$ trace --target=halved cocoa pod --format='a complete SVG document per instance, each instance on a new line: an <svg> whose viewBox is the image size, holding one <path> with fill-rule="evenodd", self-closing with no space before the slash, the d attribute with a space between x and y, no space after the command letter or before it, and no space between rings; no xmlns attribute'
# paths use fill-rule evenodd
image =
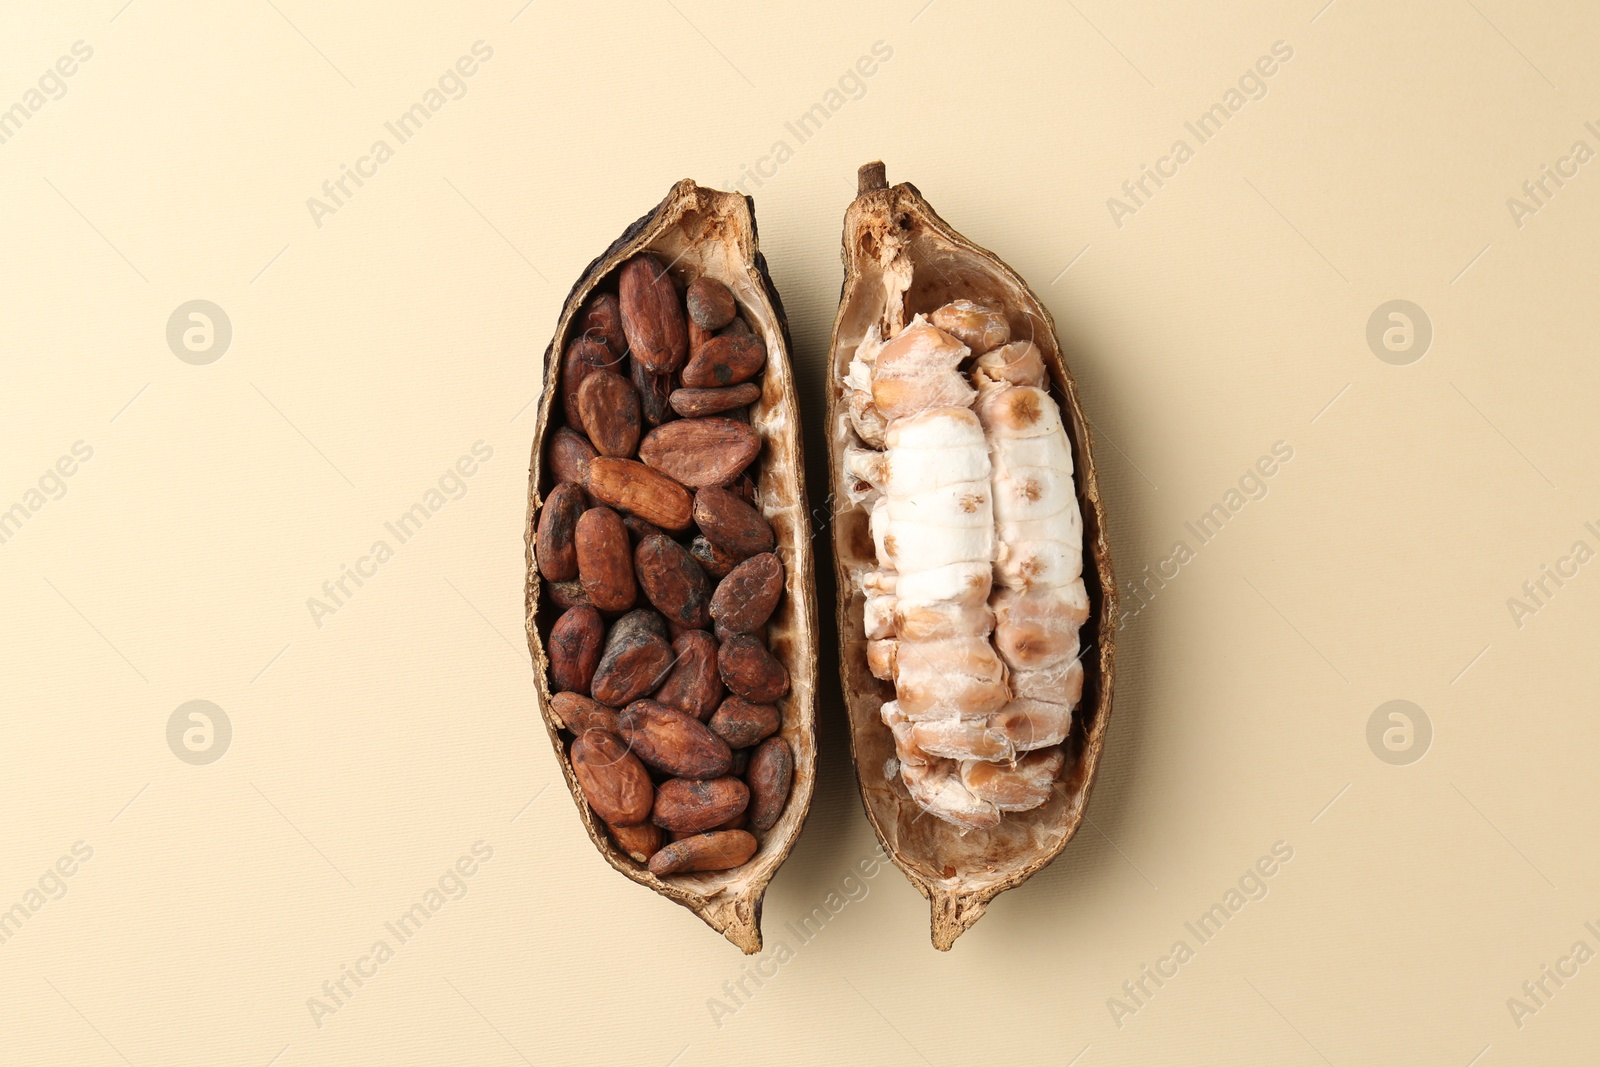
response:
<svg viewBox="0 0 1600 1067"><path fill-rule="evenodd" d="M667 641L665 625L657 613L641 609L626 614L612 626L590 687L590 695L599 702L614 707L620 707L657 688L672 666L672 650Z"/></svg>
<svg viewBox="0 0 1600 1067"><path fill-rule="evenodd" d="M687 354L687 336L684 307L671 275L660 259L649 253L638 253L622 265L619 274L619 298L623 328L628 340L631 356L648 370L657 373L669 373L681 367Z"/></svg>
<svg viewBox="0 0 1600 1067"><path fill-rule="evenodd" d="M592 809L604 822L619 826L636 825L653 814L654 788L643 765L616 736L600 730L590 730L579 736L571 743L570 758L576 784Z"/></svg>
<svg viewBox="0 0 1600 1067"><path fill-rule="evenodd" d="M704 721L715 711L723 697L724 691L717 665L718 643L712 635L702 630L690 630L673 637L672 644L675 660L672 669L654 696L656 700Z"/></svg>
<svg viewBox="0 0 1600 1067"><path fill-rule="evenodd" d="M718 660L719 672L728 690L755 703L771 703L788 693L790 686L790 679L784 664L769 652L764 641L747 634L733 635L720 646Z"/></svg>
<svg viewBox="0 0 1600 1067"><path fill-rule="evenodd" d="M715 620L716 637L723 640L732 635L754 633L764 626L776 608L783 591L783 565L775 554L766 551L741 563L719 582L710 602L710 617Z"/></svg>
<svg viewBox="0 0 1600 1067"><path fill-rule="evenodd" d="M725 485L736 478L759 454L762 441L757 431L747 424L725 417L676 420L653 430L639 442L639 457L645 464L666 474L682 485L694 488Z"/></svg>
<svg viewBox="0 0 1600 1067"><path fill-rule="evenodd" d="M552 627L550 643L551 684L555 690L588 693L601 656L605 635L604 623L598 611L590 606L577 606L565 612Z"/></svg>
<svg viewBox="0 0 1600 1067"><path fill-rule="evenodd" d="M691 629L703 629L710 621L711 582L705 573L683 545L662 534L642 538L634 553L635 571L639 584L650 602L669 622Z"/></svg>
<svg viewBox="0 0 1600 1067"><path fill-rule="evenodd" d="M741 866L755 853L758 844L754 836L742 830L729 830L695 834L667 844L652 856L649 864L651 872L659 877L683 873L705 871L721 871Z"/></svg>
<svg viewBox="0 0 1600 1067"><path fill-rule="evenodd" d="M669 830L694 832L712 829L741 813L749 803L749 790L745 783L734 777L721 777L708 780L673 778L664 782L657 788L651 818L657 825Z"/></svg>
<svg viewBox="0 0 1600 1067"><path fill-rule="evenodd" d="M551 700L551 710L564 728L576 736L580 736L589 730L595 729L617 734L617 713L615 709L606 706L582 694L568 691L556 693Z"/></svg>
<svg viewBox="0 0 1600 1067"><path fill-rule="evenodd" d="M578 568L575 541L576 524L587 506L583 490L574 483L562 482L552 490L541 513L536 535L536 544L540 573L549 581L566 581L578 576Z"/></svg>
<svg viewBox="0 0 1600 1067"><path fill-rule="evenodd" d="M703 536L698 536L691 542L690 553L711 578L719 580L725 577L745 558L713 543Z"/></svg>
<svg viewBox="0 0 1600 1067"><path fill-rule="evenodd" d="M578 431L569 427L560 427L553 434L548 451L548 467L556 483L567 482L582 485L586 478L589 462L598 455L592 444Z"/></svg>
<svg viewBox="0 0 1600 1067"><path fill-rule="evenodd" d="M747 772L751 801L746 813L751 827L758 831L765 831L779 818L792 786L794 771L793 755L786 741L780 737L769 737L758 746L750 758Z"/></svg>
<svg viewBox="0 0 1600 1067"><path fill-rule="evenodd" d="M760 395L760 387L751 381L724 388L679 388L670 394L669 403L677 414L687 418L701 417L723 413L752 404Z"/></svg>
<svg viewBox="0 0 1600 1067"><path fill-rule="evenodd" d="M844 283L825 369L832 497L839 507L832 521L842 688L849 716L852 754L867 815L887 853L931 904L933 944L945 950L981 916L996 895L1023 882L1057 856L1079 828L1098 766L1112 705L1117 594L1089 427L1049 312L1016 271L951 228L911 184L888 186L881 162L861 167L859 193L845 215L843 234ZM914 320L962 299L1005 310L1010 337L1029 341L1042 359L1048 394L1060 410L1072 456L1076 497L1082 521L1088 618L1078 636L1084 648L1082 693L1065 745L1069 767L1046 802L1029 810L1008 811L991 826L963 829L929 815L908 792L895 768L895 738L879 712L896 694L895 686L874 676L870 665L862 580L878 566L861 480L846 453L859 462L861 446L882 447L871 418L882 411L853 409L845 378L865 339L894 337ZM994 323L947 319L946 324L967 333L982 348L999 335Z"/></svg>
<svg viewBox="0 0 1600 1067"><path fill-rule="evenodd" d="M575 543L579 579L592 604L601 611L614 613L626 611L635 605L637 594L628 535L619 515L608 507L597 507L583 512L575 525Z"/></svg>
<svg viewBox="0 0 1600 1067"><path fill-rule="evenodd" d="M772 527L760 513L737 494L721 487L709 486L696 491L693 508L693 518L696 525L708 540L734 554L748 556L771 551L775 543Z"/></svg>
<svg viewBox="0 0 1600 1067"><path fill-rule="evenodd" d="M685 181L587 268L565 301L543 366L547 387L538 404L526 530L528 542L527 629L537 683L536 693L562 772L594 845L614 869L687 907L748 953L760 950L759 904L767 885L793 846L809 807L815 772L814 720L816 637L813 564L802 479L803 459L786 321L757 247L749 200L741 196L709 190ZM617 838L586 801L563 743L564 719L554 710L546 651L558 599L570 607L588 600L577 583L544 583L537 574L536 522L547 488L562 479L580 483L593 501L643 520L672 536L692 529L692 497L682 483L633 459L587 454L582 434L562 430L561 357L571 339L586 333L621 351L605 325L613 291L627 344L651 373L667 374L685 363L692 336L700 349L719 336L749 335L760 339L767 357L752 380L760 386L739 426L754 432L760 448L759 490L736 471L731 490L751 503L756 499L777 534L774 549L786 560L785 595L769 625L777 654L792 681L781 730L796 752L796 784L781 817L759 842L742 831L716 831L712 849L698 840L650 867L636 858L647 850ZM735 317L715 335L690 321L677 294L699 277L711 277L728 288L736 306ZM636 262L625 286L622 266L644 252L655 259ZM635 526L630 530L636 543L646 537ZM748 762L741 752L733 764Z"/></svg>
<svg viewBox="0 0 1600 1067"><path fill-rule="evenodd" d="M680 531L688 528L692 520L692 497L684 486L670 477L635 460L598 456L588 464L583 485L594 498L619 510L631 513L665 530Z"/></svg>
<svg viewBox="0 0 1600 1067"><path fill-rule="evenodd" d="M607 823L607 827L618 848L635 861L641 863L647 863L662 846L662 830L652 822L645 821L632 826L621 827Z"/></svg>
<svg viewBox="0 0 1600 1067"><path fill-rule="evenodd" d="M759 337L748 333L724 333L709 340L696 351L684 366L680 376L683 386L691 388L705 388L731 386L750 380L760 372L767 359L766 348Z"/></svg>
<svg viewBox="0 0 1600 1067"><path fill-rule="evenodd" d="M642 431L639 393L628 379L608 370L597 370L586 376L578 390L578 405L581 422L587 437L601 456L628 457L634 454Z"/></svg>
<svg viewBox="0 0 1600 1067"><path fill-rule="evenodd" d="M776 732L781 724L781 715L776 706L769 704L756 704L736 695L724 699L706 724L710 731L718 736L732 749L748 748L756 745Z"/></svg>
<svg viewBox="0 0 1600 1067"><path fill-rule="evenodd" d="M619 736L629 743L631 750L649 767L680 778L709 779L726 775L731 764L731 751L727 743L696 718L676 709L652 700L642 699L631 703L618 714Z"/></svg>

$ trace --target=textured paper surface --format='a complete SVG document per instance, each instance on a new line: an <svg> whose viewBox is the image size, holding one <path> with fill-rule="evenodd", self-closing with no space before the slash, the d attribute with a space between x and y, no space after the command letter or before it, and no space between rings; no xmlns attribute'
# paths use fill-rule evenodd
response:
<svg viewBox="0 0 1600 1067"><path fill-rule="evenodd" d="M0 16L0 180L7 371L0 407L0 577L7 609L0 868L0 1062L98 1064L934 1063L990 1059L1077 1064L1570 1063L1592 1055L1600 978L1595 619L1600 587L1593 316L1600 206L1600 14L1584 4L1079 4L834 3L781 12L732 2L348 4L108 2L13 6ZM767 954L747 960L687 913L609 871L583 836L534 713L520 619L526 462L541 355L568 286L593 256L682 177L754 194L765 251L794 326L815 504L823 503L820 366L839 289L838 228L860 164L877 158L1030 280L1054 313L1095 429L1125 605L1118 698L1089 824L1056 864L1001 899L947 956L928 947L926 904L873 853L824 660L818 793L807 831L766 898Z"/></svg>

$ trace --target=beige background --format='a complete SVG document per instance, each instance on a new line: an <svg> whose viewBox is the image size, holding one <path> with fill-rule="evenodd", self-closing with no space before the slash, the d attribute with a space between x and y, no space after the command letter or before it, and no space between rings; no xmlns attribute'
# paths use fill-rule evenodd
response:
<svg viewBox="0 0 1600 1067"><path fill-rule="evenodd" d="M7 688L0 730L0 909L62 885L0 948L4 1064L895 1063L1555 1064L1594 1057L1600 962L1517 1020L1506 1002L1600 928L1594 640L1600 565L1589 564L1518 624L1506 602L1581 539L1600 549L1593 319L1600 164L1589 163L1519 228L1505 202L1600 121L1599 12L1582 2L1077 4L827 0L787 14L720 0L655 0L591 12L545 0L329 7L297 0L9 5L0 17L0 108L16 103L79 40L94 53L0 150L6 350L0 509L19 503L79 440L94 453L0 548ZM821 358L838 292L838 227L860 163L881 156L959 228L1027 275L1055 313L1095 424L1120 576L1137 581L1280 440L1294 456L1123 628L1117 706L1090 823L1056 864L998 902L948 956L928 947L925 905L896 870L847 881L875 846L855 793L838 699L824 688L820 787L807 832L766 899L769 953L753 965L690 915L607 870L581 832L534 711L520 619L526 460L542 353L568 286L592 257L682 176L726 187L785 138L793 155L754 185L765 250L791 316L817 472ZM494 852L454 899L319 1028L307 1005L480 840ZM320 228L306 205L480 39L494 56ZM306 605L481 440L493 457L320 628ZM232 346L209 366L180 362L164 340L168 316L190 299L213 300L232 320ZM168 716L195 698L224 708L235 734L221 761L191 767L167 748ZM1435 337L1420 361L1391 366L1367 347L1368 316L1396 297L1424 308ZM1433 729L1424 759L1396 767L1368 748L1368 718L1394 698L1415 702ZM1208 144L1184 131L1278 40L1294 54ZM1294 856L1208 945L1185 930L1281 840ZM1106 202L1182 136L1195 157L1118 228ZM785 130L878 43L893 53L805 144ZM1131 1015L1107 1003L1183 938L1195 955ZM838 911L808 944L783 929L833 894Z"/></svg>

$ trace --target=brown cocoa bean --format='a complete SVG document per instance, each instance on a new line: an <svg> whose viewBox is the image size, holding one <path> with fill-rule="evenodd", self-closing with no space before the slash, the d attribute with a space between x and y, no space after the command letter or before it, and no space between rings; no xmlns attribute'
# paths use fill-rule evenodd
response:
<svg viewBox="0 0 1600 1067"><path fill-rule="evenodd" d="M698 536L691 542L690 553L711 578L721 580L742 561L742 557L712 543L705 536Z"/></svg>
<svg viewBox="0 0 1600 1067"><path fill-rule="evenodd" d="M597 507L584 512L576 522L575 537L579 578L592 604L601 611L614 613L626 611L634 605L637 595L627 530L618 514L609 508Z"/></svg>
<svg viewBox="0 0 1600 1067"><path fill-rule="evenodd" d="M709 730L724 741L732 749L742 749L754 746L778 731L781 724L781 715L776 706L768 704L756 704L737 696L730 696L723 701L707 723Z"/></svg>
<svg viewBox="0 0 1600 1067"><path fill-rule="evenodd" d="M649 861L649 870L660 878L679 873L726 870L741 866L753 856L757 847L757 840L745 830L727 830L693 835L667 844L654 854Z"/></svg>
<svg viewBox="0 0 1600 1067"><path fill-rule="evenodd" d="M731 775L744 778L747 772L750 756L752 749L734 749L730 770Z"/></svg>
<svg viewBox="0 0 1600 1067"><path fill-rule="evenodd" d="M595 370L584 379L578 390L578 403L582 426L590 441L601 456L628 457L633 455L640 441L641 425L641 410L639 393L627 379L609 370Z"/></svg>
<svg viewBox="0 0 1600 1067"><path fill-rule="evenodd" d="M617 715L616 711L582 694L568 691L555 694L551 703L552 710L567 729L578 736L592 729L617 734Z"/></svg>
<svg viewBox="0 0 1600 1067"><path fill-rule="evenodd" d="M702 276L690 283L685 294L685 299L689 318L701 328L714 331L728 324L734 318L737 308L734 296L727 286L710 276Z"/></svg>
<svg viewBox="0 0 1600 1067"><path fill-rule="evenodd" d="M748 812L750 825L754 830L765 832L773 826L781 815L791 789L794 775L793 753L787 741L780 737L770 737L759 745L751 756L747 773L751 798Z"/></svg>
<svg viewBox="0 0 1600 1067"><path fill-rule="evenodd" d="M547 461L555 483L570 482L581 485L587 473L589 462L598 454L588 440L577 430L567 427L561 427L553 434L547 453Z"/></svg>
<svg viewBox="0 0 1600 1067"><path fill-rule="evenodd" d="M553 488L541 507L535 538L535 556L540 574L551 581L569 581L578 574L575 540L575 529L579 518L588 505L582 487L575 483L561 482Z"/></svg>
<svg viewBox="0 0 1600 1067"><path fill-rule="evenodd" d="M784 573L782 563L774 553L765 552L745 560L719 582L711 600L710 613L716 624L716 633L720 640L737 633L754 633L767 623L783 594Z"/></svg>
<svg viewBox="0 0 1600 1067"><path fill-rule="evenodd" d="M645 863L662 847L662 832L654 823L646 821L635 825L623 827L607 823L607 828L618 848L636 862Z"/></svg>
<svg viewBox="0 0 1600 1067"><path fill-rule="evenodd" d="M645 422L654 427L677 416L669 401L673 390L673 376L669 374L660 374L647 371L639 361L630 360L630 375L632 383L639 396L641 411Z"/></svg>
<svg viewBox="0 0 1600 1067"><path fill-rule="evenodd" d="M642 252L623 265L619 274L619 299L622 323L632 357L654 373L675 372L683 363L687 353L688 341L683 305L670 275L664 265L652 255Z"/></svg>
<svg viewBox="0 0 1600 1067"><path fill-rule="evenodd" d="M615 366L618 357L602 339L579 335L570 340L563 354L560 377L561 394L568 424L582 426L578 397L581 385L594 371Z"/></svg>
<svg viewBox="0 0 1600 1067"><path fill-rule="evenodd" d="M583 487L596 499L615 508L632 513L665 530L684 531L691 525L692 498L685 487L668 476L637 461L600 456L589 463Z"/></svg>
<svg viewBox="0 0 1600 1067"><path fill-rule="evenodd" d="M683 385L690 388L704 388L729 386L750 380L762 370L766 361L766 348L760 338L752 334L724 333L710 339L695 352L683 367L680 377Z"/></svg>
<svg viewBox="0 0 1600 1067"><path fill-rule="evenodd" d="M613 625L590 687L590 695L601 703L614 707L620 707L658 688L672 665L672 650L665 637L665 625L658 614L641 608L625 615Z"/></svg>
<svg viewBox="0 0 1600 1067"><path fill-rule="evenodd" d="M669 398L670 405L677 414L689 418L695 418L723 413L754 403L761 395L760 385L750 382L723 388L681 388L673 391Z"/></svg>
<svg viewBox="0 0 1600 1067"><path fill-rule="evenodd" d="M711 582L699 565L683 546L663 534L642 538L634 553L635 573L647 599L669 622L692 629L702 629L710 623Z"/></svg>
<svg viewBox="0 0 1600 1067"><path fill-rule="evenodd" d="M618 716L619 736L629 743L630 749L648 766L679 778L708 779L726 775L731 764L731 752L728 745L695 717L653 700L634 700Z"/></svg>
<svg viewBox="0 0 1600 1067"><path fill-rule="evenodd" d="M655 525L629 513L622 514L624 524L628 530L636 548L638 543L647 537L654 535L660 535L664 532Z"/></svg>
<svg viewBox="0 0 1600 1067"><path fill-rule="evenodd" d="M580 606L567 610L553 625L548 643L551 685L553 690L588 694L602 652L605 634L604 624L598 611L591 606Z"/></svg>
<svg viewBox="0 0 1600 1067"><path fill-rule="evenodd" d="M718 332L718 336L751 336L753 332L749 324L741 317L736 317Z"/></svg>
<svg viewBox="0 0 1600 1067"><path fill-rule="evenodd" d="M772 703L787 693L789 688L788 672L781 662L774 657L758 639L746 634L738 634L722 643L719 649L719 671L727 690L754 703Z"/></svg>
<svg viewBox="0 0 1600 1067"><path fill-rule="evenodd" d="M615 359L619 359L627 352L627 341L622 325L619 301L615 294L607 292L593 294L586 303L578 319L576 330L584 336L603 341L611 351Z"/></svg>
<svg viewBox="0 0 1600 1067"><path fill-rule="evenodd" d="M693 488L715 485L725 485L737 478L756 457L761 447L760 435L748 425L726 417L675 420L654 429L639 442L638 455L643 463L668 475L681 484Z"/></svg>
<svg viewBox="0 0 1600 1067"><path fill-rule="evenodd" d="M749 800L749 791L744 782L732 777L722 777L707 780L675 778L663 782L657 790L651 819L665 829L691 832L712 829L743 811Z"/></svg>
<svg viewBox="0 0 1600 1067"><path fill-rule="evenodd" d="M644 821L652 815L654 789L644 766L616 736L599 730L591 730L577 737L570 748L570 760L575 775L586 799L603 821L618 826L632 826Z"/></svg>
<svg viewBox="0 0 1600 1067"><path fill-rule="evenodd" d="M546 593L554 604L563 611L582 606L593 606L580 581L575 579L569 581L544 583Z"/></svg>
<svg viewBox="0 0 1600 1067"><path fill-rule="evenodd" d="M710 486L699 489L694 495L693 520L707 539L734 554L746 557L771 551L775 545L775 533L765 517L738 494L722 487Z"/></svg>
<svg viewBox="0 0 1600 1067"><path fill-rule="evenodd" d="M672 645L675 661L670 673L655 694L654 699L703 721L715 711L723 696L724 689L717 667L717 641L704 630L689 630L673 636Z"/></svg>

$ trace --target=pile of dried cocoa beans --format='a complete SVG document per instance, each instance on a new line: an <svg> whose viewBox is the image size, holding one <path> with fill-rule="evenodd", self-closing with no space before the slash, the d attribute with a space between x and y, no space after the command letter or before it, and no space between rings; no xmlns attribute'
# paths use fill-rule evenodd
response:
<svg viewBox="0 0 1600 1067"><path fill-rule="evenodd" d="M730 869L748 861L784 810L795 774L793 750L781 736L781 702L789 691L789 673L767 647L767 624L783 597L785 572L770 524L755 505L760 438L746 412L759 397L767 346L743 318L728 286L708 276L697 277L682 295L664 264L650 253L629 258L615 275L616 291L596 291L583 306L561 359L559 389L565 424L550 436L545 466L555 477L537 517L535 554L545 596L562 611L547 639L553 711L572 735L569 758L583 794L621 849L657 876Z"/></svg>

